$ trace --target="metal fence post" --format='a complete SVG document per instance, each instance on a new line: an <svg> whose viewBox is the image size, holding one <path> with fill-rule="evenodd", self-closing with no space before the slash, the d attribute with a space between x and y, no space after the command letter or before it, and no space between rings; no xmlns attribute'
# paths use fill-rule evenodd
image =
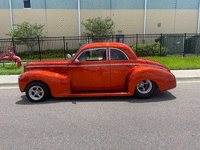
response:
<svg viewBox="0 0 200 150"><path fill-rule="evenodd" d="M66 42L66 51L69 52L68 49L68 42ZM65 57L66 59L66 54Z"/></svg>
<svg viewBox="0 0 200 150"><path fill-rule="evenodd" d="M41 52L40 49L41 51L40 46L40 40L38 35L38 44L40 57L40 62L41 60Z"/></svg>
<svg viewBox="0 0 200 150"><path fill-rule="evenodd" d="M14 54L16 55L15 45L14 42L14 38L12 36L12 45ZM15 62L16 64L16 59Z"/></svg>
<svg viewBox="0 0 200 150"><path fill-rule="evenodd" d="M14 53L16 54L15 46L14 39L12 36L12 44Z"/></svg>
<svg viewBox="0 0 200 150"><path fill-rule="evenodd" d="M160 46L160 56L161 58L161 54L162 44L162 33L161 33Z"/></svg>
<svg viewBox="0 0 200 150"><path fill-rule="evenodd" d="M136 34L136 55L137 55L138 43L138 34Z"/></svg>
<svg viewBox="0 0 200 150"><path fill-rule="evenodd" d="M65 48L65 37L63 36L64 49L64 57L66 60Z"/></svg>
<svg viewBox="0 0 200 150"><path fill-rule="evenodd" d="M184 35L183 47L182 56L183 58L185 55L185 50L184 52L185 48L186 36L186 32Z"/></svg>
<svg viewBox="0 0 200 150"><path fill-rule="evenodd" d="M89 36L87 36L87 44L89 44Z"/></svg>

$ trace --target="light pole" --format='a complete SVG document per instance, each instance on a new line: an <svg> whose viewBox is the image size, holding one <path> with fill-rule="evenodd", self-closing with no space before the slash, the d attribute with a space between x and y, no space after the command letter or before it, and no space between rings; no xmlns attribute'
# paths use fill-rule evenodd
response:
<svg viewBox="0 0 200 150"><path fill-rule="evenodd" d="M11 28L13 32L13 21L12 8L12 0L9 0L10 8L10 14L11 24Z"/></svg>
<svg viewBox="0 0 200 150"><path fill-rule="evenodd" d="M80 0L78 0L78 16L79 30L79 47L81 47L81 38L80 40L81 36L81 24L80 11L80 4L81 6Z"/></svg>
<svg viewBox="0 0 200 150"><path fill-rule="evenodd" d="M144 34L143 37L143 45L145 43L145 39L146 29L146 16L147 4L147 0L144 0L145 4L144 8L145 6L144 11L144 27L143 31L144 29L143 34Z"/></svg>

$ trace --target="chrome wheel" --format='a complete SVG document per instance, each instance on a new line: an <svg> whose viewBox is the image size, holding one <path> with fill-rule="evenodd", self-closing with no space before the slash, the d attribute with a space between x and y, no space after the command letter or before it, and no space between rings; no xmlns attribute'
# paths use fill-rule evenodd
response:
<svg viewBox="0 0 200 150"><path fill-rule="evenodd" d="M136 87L138 92L142 94L147 94L151 91L153 86L152 87L152 82L149 80L144 80L140 82L137 86L138 87Z"/></svg>
<svg viewBox="0 0 200 150"><path fill-rule="evenodd" d="M44 90L39 86L34 86L29 89L29 94L30 98L36 101L41 100L43 98L44 94Z"/></svg>
<svg viewBox="0 0 200 150"><path fill-rule="evenodd" d="M26 95L28 99L32 102L40 102L46 100L50 95L50 90L47 85L43 84L45 83L37 82L33 82L29 84L26 88Z"/></svg>

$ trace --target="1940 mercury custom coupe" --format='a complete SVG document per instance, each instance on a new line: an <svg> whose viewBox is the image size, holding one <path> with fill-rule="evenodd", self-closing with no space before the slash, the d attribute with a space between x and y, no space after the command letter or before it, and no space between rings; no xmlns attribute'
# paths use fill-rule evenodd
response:
<svg viewBox="0 0 200 150"><path fill-rule="evenodd" d="M43 61L33 62L29 62L24 65L24 73L19 76L19 86L21 92L25 92L28 99L33 102L39 102L45 100L50 96L57 97L87 97L110 96L131 96L133 95L139 98L149 98L158 91L165 91L176 87L176 80L174 76L167 67L157 62L145 59L138 58L130 47L122 43L106 42L94 43L82 46L75 56L73 58L69 58L65 60Z"/></svg>

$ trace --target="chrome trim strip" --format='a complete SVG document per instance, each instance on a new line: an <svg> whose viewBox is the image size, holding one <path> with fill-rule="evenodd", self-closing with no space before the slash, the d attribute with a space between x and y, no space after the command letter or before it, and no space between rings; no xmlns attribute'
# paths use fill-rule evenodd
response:
<svg viewBox="0 0 200 150"><path fill-rule="evenodd" d="M68 67L68 65L49 65L47 66L28 66L25 68L39 68L52 67Z"/></svg>
<svg viewBox="0 0 200 150"><path fill-rule="evenodd" d="M104 66L149 66L158 68L163 69L165 68L163 67L154 65L144 64L138 64L134 63L136 64L124 63L122 64L98 64L94 65L96 64L92 65L56 65L42 66L29 66L26 68L36 68L51 67L73 67L71 68L76 67L90 67L97 66L95 67Z"/></svg>

